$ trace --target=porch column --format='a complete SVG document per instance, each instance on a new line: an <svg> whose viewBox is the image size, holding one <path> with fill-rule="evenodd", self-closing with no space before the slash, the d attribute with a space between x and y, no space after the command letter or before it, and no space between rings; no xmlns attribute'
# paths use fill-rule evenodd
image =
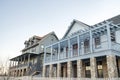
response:
<svg viewBox="0 0 120 80"><path fill-rule="evenodd" d="M45 77L46 69L46 65L43 65L43 72L42 77Z"/></svg>
<svg viewBox="0 0 120 80"><path fill-rule="evenodd" d="M58 61L60 58L60 41L58 44Z"/></svg>
<svg viewBox="0 0 120 80"><path fill-rule="evenodd" d="M21 65L22 63L23 59L22 61L22 55L21 58Z"/></svg>
<svg viewBox="0 0 120 80"><path fill-rule="evenodd" d="M71 56L71 48L70 43L70 39L68 39L68 58L72 57Z"/></svg>
<svg viewBox="0 0 120 80"><path fill-rule="evenodd" d="M61 63L58 63L57 66L57 77L61 77Z"/></svg>
<svg viewBox="0 0 120 80"><path fill-rule="evenodd" d="M13 60L11 63L11 67L13 67Z"/></svg>
<svg viewBox="0 0 120 80"><path fill-rule="evenodd" d="M93 47L92 42L93 44L92 37L92 31L90 29L90 53L94 52L93 51Z"/></svg>
<svg viewBox="0 0 120 80"><path fill-rule="evenodd" d="M18 65L19 67L20 60L18 57Z"/></svg>
<svg viewBox="0 0 120 80"><path fill-rule="evenodd" d="M118 77L117 67L116 60L116 56L114 55L107 55L107 64L108 72L108 76L109 78L113 78Z"/></svg>
<svg viewBox="0 0 120 80"><path fill-rule="evenodd" d="M28 63L27 74L28 76L30 73L30 67L29 69L30 63L30 54L28 54Z"/></svg>
<svg viewBox="0 0 120 80"><path fill-rule="evenodd" d="M11 66L11 62L10 60L9 69Z"/></svg>
<svg viewBox="0 0 120 80"><path fill-rule="evenodd" d="M30 59L30 54L28 54L28 65L29 67Z"/></svg>
<svg viewBox="0 0 120 80"><path fill-rule="evenodd" d="M53 55L52 50L52 45L51 48L51 63L52 61L52 53Z"/></svg>
<svg viewBox="0 0 120 80"><path fill-rule="evenodd" d="M82 74L83 76L82 71L82 60L77 60L77 78L82 78Z"/></svg>
<svg viewBox="0 0 120 80"><path fill-rule="evenodd" d="M81 51L82 53L80 54L84 55L85 54L84 51L84 41L82 41L81 44L82 44L81 47Z"/></svg>
<svg viewBox="0 0 120 80"><path fill-rule="evenodd" d="M80 54L80 47L79 49L80 45L79 36L78 34L77 38L78 50L78 57Z"/></svg>
<svg viewBox="0 0 120 80"><path fill-rule="evenodd" d="M110 27L111 26L107 25L107 30L108 42L108 48L111 49L111 36L110 31Z"/></svg>
<svg viewBox="0 0 120 80"><path fill-rule="evenodd" d="M25 54L24 56L24 65L25 63Z"/></svg>
<svg viewBox="0 0 120 80"><path fill-rule="evenodd" d="M53 75L53 64L50 64L50 66L49 77L52 77Z"/></svg>
<svg viewBox="0 0 120 80"><path fill-rule="evenodd" d="M44 53L44 63L46 63L46 55L47 51L45 46Z"/></svg>
<svg viewBox="0 0 120 80"><path fill-rule="evenodd" d="M90 62L91 70L91 78L97 78L97 70L96 63L96 59L97 58L94 57L90 58Z"/></svg>
<svg viewBox="0 0 120 80"><path fill-rule="evenodd" d="M72 63L73 62L69 61L67 63L67 76L68 78L72 77Z"/></svg>
<svg viewBox="0 0 120 80"><path fill-rule="evenodd" d="M13 68L14 66L14 62L16 61L13 61Z"/></svg>

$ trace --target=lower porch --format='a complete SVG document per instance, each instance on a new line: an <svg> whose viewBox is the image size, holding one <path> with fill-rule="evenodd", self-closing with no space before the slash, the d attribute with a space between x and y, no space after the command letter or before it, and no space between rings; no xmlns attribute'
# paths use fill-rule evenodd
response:
<svg viewBox="0 0 120 80"><path fill-rule="evenodd" d="M106 55L104 56L94 57L83 59L76 60L72 61L65 62L63 63L59 63L47 65L44 65L43 70L43 77L56 77L58 78L59 77L68 79L66 78L116 78L120 77L120 58L119 56L111 55Z"/></svg>

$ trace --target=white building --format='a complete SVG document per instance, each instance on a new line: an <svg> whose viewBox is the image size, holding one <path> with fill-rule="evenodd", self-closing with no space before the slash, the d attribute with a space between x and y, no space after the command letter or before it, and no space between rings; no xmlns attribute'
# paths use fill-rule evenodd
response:
<svg viewBox="0 0 120 80"><path fill-rule="evenodd" d="M87 25L79 21L75 20L74 19L70 26L61 40L57 42L45 47L44 62L43 73L43 77L64 77L71 78L69 77L78 78L108 78L113 77L111 78L116 78L120 77L120 15L119 15L112 18L99 23L92 26Z"/></svg>

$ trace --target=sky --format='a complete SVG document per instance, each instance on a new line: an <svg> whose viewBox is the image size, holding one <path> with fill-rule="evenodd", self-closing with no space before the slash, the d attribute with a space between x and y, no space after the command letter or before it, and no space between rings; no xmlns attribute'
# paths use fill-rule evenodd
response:
<svg viewBox="0 0 120 80"><path fill-rule="evenodd" d="M0 44L0 63L5 61L13 57L17 56L21 54L21 51L24 47L24 41L27 40L34 35L43 36L48 33L54 31L60 40L60 38L62 38L68 28L73 20L74 19L76 19L85 23L89 25L93 25L102 21L120 14L120 0L0 0Z"/></svg>

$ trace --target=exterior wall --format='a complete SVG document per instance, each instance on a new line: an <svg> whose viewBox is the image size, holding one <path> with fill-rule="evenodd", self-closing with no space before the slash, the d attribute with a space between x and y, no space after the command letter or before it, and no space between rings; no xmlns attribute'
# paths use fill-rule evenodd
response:
<svg viewBox="0 0 120 80"><path fill-rule="evenodd" d="M41 53L44 52L44 51L41 46L43 46L44 47L49 45L58 41L58 39L56 39L56 37L52 35L48 35L50 36L44 38L44 39L39 42L39 45L37 49L37 53Z"/></svg>

